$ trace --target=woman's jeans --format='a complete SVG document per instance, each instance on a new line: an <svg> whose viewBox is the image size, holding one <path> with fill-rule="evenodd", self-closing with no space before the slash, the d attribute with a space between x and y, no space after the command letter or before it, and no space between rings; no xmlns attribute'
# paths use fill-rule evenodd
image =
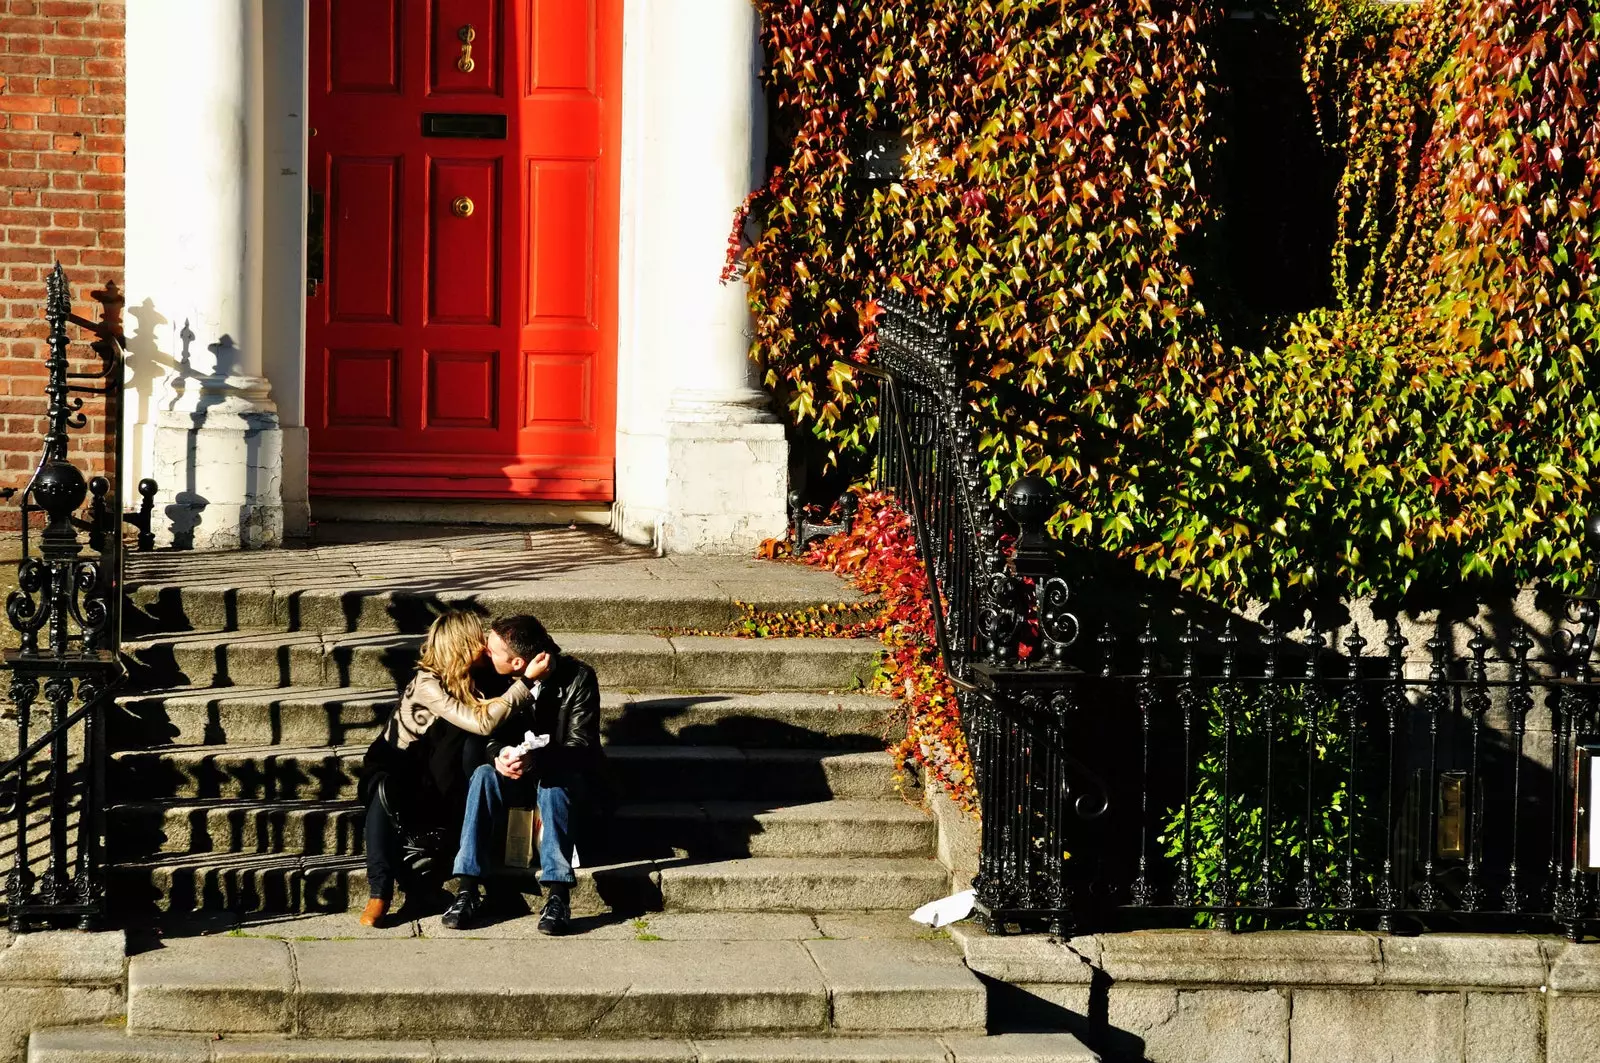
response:
<svg viewBox="0 0 1600 1063"><path fill-rule="evenodd" d="M582 778L575 774L545 776L536 783L529 777L513 780L499 774L491 763L477 766L470 781L459 846L453 867L454 874L482 878L501 863L491 853L497 825L504 827L507 806L527 807L531 795L542 820L542 835L539 846L540 880L545 886L576 883L571 861L573 849L572 830L575 800L582 801Z"/></svg>

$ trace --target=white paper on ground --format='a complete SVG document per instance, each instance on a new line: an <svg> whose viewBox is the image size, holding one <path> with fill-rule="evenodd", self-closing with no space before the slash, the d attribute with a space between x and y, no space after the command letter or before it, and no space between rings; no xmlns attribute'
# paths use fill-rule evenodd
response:
<svg viewBox="0 0 1600 1063"><path fill-rule="evenodd" d="M965 918L971 913L975 903L975 890L969 889L923 905L910 915L912 920L934 928L939 928Z"/></svg>

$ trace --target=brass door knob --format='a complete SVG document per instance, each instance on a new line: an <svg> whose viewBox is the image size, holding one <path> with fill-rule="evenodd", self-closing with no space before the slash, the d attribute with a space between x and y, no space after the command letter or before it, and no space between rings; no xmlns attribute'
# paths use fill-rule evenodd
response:
<svg viewBox="0 0 1600 1063"><path fill-rule="evenodd" d="M472 199L466 196L459 196L451 202L451 211L456 217L465 218L472 216L475 206Z"/></svg>

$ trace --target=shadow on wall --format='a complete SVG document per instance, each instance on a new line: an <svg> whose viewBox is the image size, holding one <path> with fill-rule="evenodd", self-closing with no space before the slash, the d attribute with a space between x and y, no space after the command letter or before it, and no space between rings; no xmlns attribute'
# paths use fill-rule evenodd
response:
<svg viewBox="0 0 1600 1063"><path fill-rule="evenodd" d="M195 336L186 320L177 335L182 346L175 357L161 350L158 337L161 328L172 323L147 299L128 311L137 325L127 342L125 383L137 398L124 408L125 423L145 426L146 433L157 433L153 443L154 460L150 470L165 494L173 500L161 510L168 524L171 545L179 549L192 549L208 500L197 491L196 432L187 433L181 480L183 487L178 490L163 461L168 456L160 445L158 424L163 402L170 404L175 395L197 385L202 375L193 368L191 349ZM192 416L193 428L199 428L205 420L205 412L217 399L202 391L200 404ZM152 527L159 541L168 538ZM232 340L224 336L223 343L232 347ZM145 438L138 441L138 445L148 445Z"/></svg>

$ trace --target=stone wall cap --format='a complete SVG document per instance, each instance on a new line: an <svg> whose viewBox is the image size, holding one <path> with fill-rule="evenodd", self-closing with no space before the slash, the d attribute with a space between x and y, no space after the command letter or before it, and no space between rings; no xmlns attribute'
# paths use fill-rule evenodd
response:
<svg viewBox="0 0 1600 1063"><path fill-rule="evenodd" d="M1380 984L1410 986L1505 988L1535 988L1548 983L1547 939L1518 935L1457 934L1428 934L1417 937L1379 937L1382 954Z"/></svg>
<svg viewBox="0 0 1600 1063"><path fill-rule="evenodd" d="M1547 943L1547 953L1550 958L1550 969L1547 981L1550 989L1557 992L1600 992L1600 944L1592 943L1569 944L1559 940L1553 940Z"/></svg>
<svg viewBox="0 0 1600 1063"><path fill-rule="evenodd" d="M1088 984L1094 976L1099 957L1098 941L1091 937L1072 939L1066 942L1044 935L990 935L974 923L960 922L946 928L952 939L962 947L968 967L977 973L1004 981L1021 983Z"/></svg>
<svg viewBox="0 0 1600 1063"><path fill-rule="evenodd" d="M1306 931L1231 934L1215 930L1168 930L1099 935L1100 965L1115 982L1208 985L1366 985L1376 983L1382 957L1375 937L1362 933Z"/></svg>
<svg viewBox="0 0 1600 1063"><path fill-rule="evenodd" d="M126 933L121 930L97 932L58 930L19 934L3 933L0 937L0 984L93 985L121 985L126 969Z"/></svg>

